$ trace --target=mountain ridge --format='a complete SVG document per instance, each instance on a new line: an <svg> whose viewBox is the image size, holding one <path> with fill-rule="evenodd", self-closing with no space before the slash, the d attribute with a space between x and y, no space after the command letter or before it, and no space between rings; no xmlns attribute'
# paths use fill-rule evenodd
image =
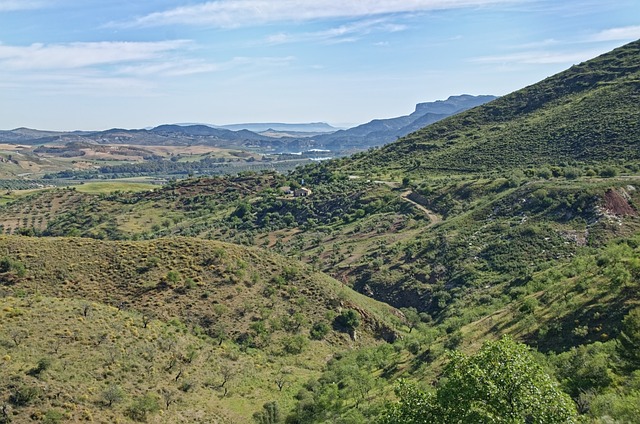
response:
<svg viewBox="0 0 640 424"><path fill-rule="evenodd" d="M376 152L361 157L362 167L367 168L378 166L415 173L424 170L447 172L451 171L480 172L492 169L534 166L543 164L554 165L576 161L589 162L610 162L624 154L631 160L640 160L639 137L640 112L636 106L640 100L638 85L640 70L637 59L640 54L640 41L636 41L578 65L486 104L451 117L410 134L397 142L386 145ZM421 163L416 168L416 160Z"/></svg>
<svg viewBox="0 0 640 424"><path fill-rule="evenodd" d="M32 145L54 143L62 143L83 141L93 141L100 143L147 145L178 145L201 144L232 148L259 149L270 151L296 151L316 148L329 149L335 152L366 150L370 147L387 143L418 129L451 115L494 99L494 96L482 96L460 95L433 102L418 103L411 115L384 119L377 119L350 129L342 130L321 122L296 124L284 123L256 123L223 125L197 124L164 124L148 129L129 129L115 128L99 131L45 131L23 128L0 131L0 142Z"/></svg>
<svg viewBox="0 0 640 424"><path fill-rule="evenodd" d="M496 96L486 95L475 96L465 94L449 97L445 100L439 100L432 102L418 103L411 114L398 117L383 119L376 119L349 129L341 130L331 134L323 135L313 138L324 147L333 150L349 150L353 149L364 150L389 143L416 130L452 115L496 99Z"/></svg>

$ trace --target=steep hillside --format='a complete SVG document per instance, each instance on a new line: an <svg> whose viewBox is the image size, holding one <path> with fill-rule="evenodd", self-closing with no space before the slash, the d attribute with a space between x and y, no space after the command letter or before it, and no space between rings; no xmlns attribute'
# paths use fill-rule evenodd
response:
<svg viewBox="0 0 640 424"><path fill-rule="evenodd" d="M272 400L268 392L278 389L272 380L278 374L278 365L272 364L268 370L258 371L260 364L228 345L219 346L182 331L182 327L155 320L143 324L141 315L93 302L38 296L23 298L6 297L0 299L0 314L3 324L0 328L0 371L3 376L0 386L0 402L3 408L2 422L28 422L33 420L51 423L88 421L102 423L144 421L148 422L203 423L242 423L251 415L232 407L234 403L243 404L249 411L258 410L260 405L253 406L240 401L240 396L252 395L256 399ZM293 383L302 370L291 370L287 377ZM227 383L221 388L226 375L230 377Z"/></svg>
<svg viewBox="0 0 640 424"><path fill-rule="evenodd" d="M636 41L594 59L572 67L568 70L482 106L431 125L371 154L364 155L352 163L347 164L346 169L368 172L397 170L420 176L430 172L472 172L546 165L558 165L577 162L586 164L613 163L623 158L627 161L640 161L640 109L640 41Z"/></svg>
<svg viewBox="0 0 640 424"><path fill-rule="evenodd" d="M322 274L309 272L306 266L259 249L197 239L174 238L143 242L110 242L87 239L53 238L2 237L0 241L0 256L24 264L27 273L21 277L8 273L3 276L4 290L14 295L18 292L91 300L122 308L129 308L168 320L176 318L210 335L215 335L219 324L228 329L227 336L246 343L248 347L265 342L255 340L254 323L262 321L268 327L268 320L280 321L297 313L304 313L304 320L296 328L300 331L310 328L313 323L323 321L328 310L336 311L350 307L364 311L363 318L367 324L363 328L379 331L378 336L387 336L388 327L382 316L391 314L391 309L354 292Z"/></svg>

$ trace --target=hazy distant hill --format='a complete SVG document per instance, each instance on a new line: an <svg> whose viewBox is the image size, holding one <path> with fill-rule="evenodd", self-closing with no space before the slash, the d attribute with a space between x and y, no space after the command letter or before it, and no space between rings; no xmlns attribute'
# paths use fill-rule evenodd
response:
<svg viewBox="0 0 640 424"><path fill-rule="evenodd" d="M0 132L0 142L33 145L53 143L58 144L85 142L93 142L104 144L163 145L182 145L197 144L240 149L256 149L276 151L297 151L316 148L326 148L335 152L365 150L372 146L378 146L394 141L398 138L451 115L495 99L495 96L478 96L462 95L449 97L448 100L417 104L415 111L410 115L394 118L377 120L346 130L340 130L323 122L295 124L281 123L252 123L217 126L204 124L167 124L148 129L125 129L115 128L103 131L80 131L66 132L44 131L21 128Z"/></svg>
<svg viewBox="0 0 640 424"><path fill-rule="evenodd" d="M262 132L270 130L285 132L304 132L327 133L338 131L339 129L323 122L317 122L315 123L302 123L298 124L284 123L246 123L217 126L216 127L234 131L243 130L248 130L254 132Z"/></svg>
<svg viewBox="0 0 640 424"><path fill-rule="evenodd" d="M94 142L104 144L162 145L181 145L198 144L222 147L276 149L283 143L275 138L261 135L246 130L234 131L202 125L162 125L151 129L120 129L116 128L103 131L91 132L55 132L20 129L8 131L0 131L0 142L34 145L51 143L62 144L73 142Z"/></svg>
<svg viewBox="0 0 640 424"><path fill-rule="evenodd" d="M316 141L324 147L333 150L363 150L370 147L383 145L391 142L412 132L452 115L483 104L496 99L496 96L486 95L479 96L463 95L451 96L446 100L442 100L417 104L414 112L409 115L386 119L377 119L350 129L340 131L327 135L315 137Z"/></svg>

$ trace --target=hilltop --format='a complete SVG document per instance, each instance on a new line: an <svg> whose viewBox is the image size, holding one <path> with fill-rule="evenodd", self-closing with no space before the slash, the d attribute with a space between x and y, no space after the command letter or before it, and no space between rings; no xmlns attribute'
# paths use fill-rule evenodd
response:
<svg viewBox="0 0 640 424"><path fill-rule="evenodd" d="M640 161L640 130L639 126L640 119L638 83L640 79L640 40L581 64L489 103L446 119L415 132L396 143L391 144L346 164L345 169L388 172L395 171L425 176L429 172L450 173L469 173L493 170L559 165L571 163L591 164L614 163L623 157L626 162Z"/></svg>
<svg viewBox="0 0 640 424"><path fill-rule="evenodd" d="M244 339L252 335L250 328L252 323L270 318L278 320L304 310L305 324L300 323L298 330L307 329L314 322L324 320L327 311L351 307L365 311L371 307L380 308L378 312L365 313L371 328L386 332L383 320L375 318L379 313L390 314L392 310L350 290L323 274L310 272L305 265L258 249L212 241L187 238L171 238L140 242L119 242L74 238L45 238L1 237L0 242L0 256L22 263L26 269L26 277L11 278L11 274L4 275L5 289L15 296L16 291L57 297L83 299L149 314L167 321L175 318L210 335L215 334L215 324L228 328L230 338ZM250 346L253 341L245 340Z"/></svg>

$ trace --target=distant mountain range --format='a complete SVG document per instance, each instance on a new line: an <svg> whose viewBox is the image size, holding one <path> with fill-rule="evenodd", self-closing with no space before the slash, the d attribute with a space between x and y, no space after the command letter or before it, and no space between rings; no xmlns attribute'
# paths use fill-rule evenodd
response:
<svg viewBox="0 0 640 424"><path fill-rule="evenodd" d="M370 147L379 146L386 144L445 118L491 101L497 98L496 96L486 95L477 96L465 95L451 96L446 100L442 100L417 104L414 112L407 116L385 119L377 119L350 129L338 131L333 133L313 138L320 146L332 150L364 150Z"/></svg>
<svg viewBox="0 0 640 424"><path fill-rule="evenodd" d="M268 131L291 132L316 133L331 133L339 130L340 129L323 122L318 122L314 123L303 123L299 124L283 123L248 123L224 125L215 127L234 131L241 130L247 130L259 133Z"/></svg>
<svg viewBox="0 0 640 424"><path fill-rule="evenodd" d="M320 148L338 152L354 152L386 144L423 127L452 115L493 100L495 96L480 96L463 95L450 97L446 100L419 104L411 115L387 119L380 119L346 130L340 130L323 122L294 124L280 123L250 123L219 126L203 124L182 124L162 125L149 129L111 129L104 131L77 131L67 132L45 131L23 128L0 132L0 142L31 145L78 143L149 145L181 145L200 144L227 148L246 149L280 152Z"/></svg>

